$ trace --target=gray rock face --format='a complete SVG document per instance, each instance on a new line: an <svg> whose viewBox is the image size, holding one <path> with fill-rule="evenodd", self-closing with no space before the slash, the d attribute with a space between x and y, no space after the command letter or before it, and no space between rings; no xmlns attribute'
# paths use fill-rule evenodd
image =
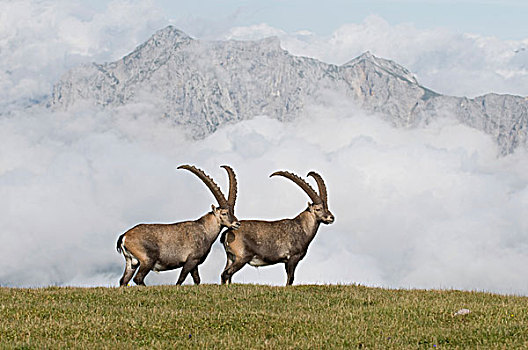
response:
<svg viewBox="0 0 528 350"><path fill-rule="evenodd" d="M52 108L69 109L79 101L88 101L104 107L114 107L134 102L155 101L166 116L187 127L193 136L202 137L213 132L222 124L251 118L257 115L266 115L283 121L300 116L308 102L325 102L329 92L352 99L367 111L381 113L397 127L413 127L442 115L454 115L463 123L482 130L496 138L502 155L511 153L517 146L527 144L528 99L520 96L489 94L473 99L440 95L420 85L410 72L394 62L376 57L368 52L341 66L329 64L310 58L293 56L281 48L278 39L270 38L258 41L226 41L206 42L193 39L171 26L159 31L130 54L116 62L84 65L71 70L55 85L50 103Z"/></svg>

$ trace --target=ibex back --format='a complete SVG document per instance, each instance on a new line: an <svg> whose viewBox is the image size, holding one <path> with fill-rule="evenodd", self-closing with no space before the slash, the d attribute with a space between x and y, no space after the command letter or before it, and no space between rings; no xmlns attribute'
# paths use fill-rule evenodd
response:
<svg viewBox="0 0 528 350"><path fill-rule="evenodd" d="M198 267L206 258L213 244L223 227L237 229L240 224L234 213L234 207L236 199L236 189L237 185L234 171L228 166L221 166L227 171L229 178L229 195L227 201L216 183L201 170L193 166L183 165L177 169L186 169L198 176L212 192L218 202L219 207L212 206L212 211L196 220L169 224L140 224L132 228L120 236L117 242L117 251L124 254L126 263L125 270L120 281L121 286L127 285L139 266L134 282L138 285L144 285L144 279L151 270L158 271L164 271L183 267L176 284L182 284L190 272L195 284L200 284Z"/></svg>
<svg viewBox="0 0 528 350"><path fill-rule="evenodd" d="M320 223L329 224L334 223L334 215L328 210L327 195L327 190L321 175L311 171L307 176L312 176L316 180L319 190L319 194L306 182L295 174L283 171L277 171L270 176L278 175L286 177L301 187L313 202L308 204L307 209L292 219L286 219L274 221L250 220L242 220L240 226L236 231L229 229L221 237L227 257L227 262L221 277L222 284L231 282L232 275L242 268L246 263L255 266L261 266L284 263L287 275L287 285L292 285L294 278L294 274L297 264L306 254L309 245L317 233Z"/></svg>

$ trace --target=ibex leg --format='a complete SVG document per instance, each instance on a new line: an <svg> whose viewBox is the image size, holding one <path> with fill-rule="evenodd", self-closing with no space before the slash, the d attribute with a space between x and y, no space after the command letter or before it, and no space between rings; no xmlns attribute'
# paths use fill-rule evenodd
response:
<svg viewBox="0 0 528 350"><path fill-rule="evenodd" d="M142 285L143 286L145 285L144 280L146 276L151 270L154 264L150 261L142 261L144 262L140 262L139 270L134 278L134 282L138 285Z"/></svg>
<svg viewBox="0 0 528 350"><path fill-rule="evenodd" d="M184 281L189 273L196 268L197 268L198 261L192 260L188 261L183 265L183 266L179 277L176 283L177 285L181 285Z"/></svg>
<svg viewBox="0 0 528 350"><path fill-rule="evenodd" d="M233 263L235 259L235 258L231 253L227 253L227 258L226 265L223 272L225 272ZM227 281L227 284L231 284L231 277L233 276L229 276L229 279L226 281L225 282L222 278L222 284L226 283Z"/></svg>
<svg viewBox="0 0 528 350"><path fill-rule="evenodd" d="M125 258L126 260L126 264L124 272L119 282L120 286L127 286L137 268L137 265L135 266L132 265L132 260L129 258Z"/></svg>
<svg viewBox="0 0 528 350"><path fill-rule="evenodd" d="M242 268L248 261L249 260L235 260L229 267L224 270L221 276L222 282L223 285L227 282L231 283L231 281L232 275Z"/></svg>
<svg viewBox="0 0 528 350"><path fill-rule="evenodd" d="M286 285L292 285L294 280L294 276L295 270L300 260L299 258L293 258L293 257L285 263L285 265L287 276L287 281Z"/></svg>
<svg viewBox="0 0 528 350"><path fill-rule="evenodd" d="M197 285L199 285L201 281L200 278L198 270L198 266L197 266L190 272L194 282Z"/></svg>

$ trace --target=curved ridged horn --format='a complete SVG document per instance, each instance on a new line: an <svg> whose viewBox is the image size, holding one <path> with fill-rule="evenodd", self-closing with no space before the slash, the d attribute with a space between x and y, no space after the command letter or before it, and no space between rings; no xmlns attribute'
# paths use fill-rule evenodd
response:
<svg viewBox="0 0 528 350"><path fill-rule="evenodd" d="M201 179L205 184L209 188L216 199L220 207L224 209L228 209L229 207L228 203L225 198L219 187L213 180L213 179L203 172L202 170L190 165L181 165L176 169L185 169L193 173Z"/></svg>
<svg viewBox="0 0 528 350"><path fill-rule="evenodd" d="M278 175L281 176L288 178L302 188L310 198L314 204L323 204L322 200L312 187L305 181L301 178L294 174L286 171L277 171L270 175L270 177Z"/></svg>
<svg viewBox="0 0 528 350"><path fill-rule="evenodd" d="M226 165L222 165L221 167L225 169L228 174L229 180L229 192L227 202L231 209L234 211L235 201L236 203L237 191L237 183L236 176L234 171L231 167Z"/></svg>
<svg viewBox="0 0 528 350"><path fill-rule="evenodd" d="M317 183L319 191L319 196L322 200L325 207L329 207L328 206L327 200L328 202L327 193L327 189L323 179L322 178L319 174L313 171L311 171L306 175L313 177Z"/></svg>

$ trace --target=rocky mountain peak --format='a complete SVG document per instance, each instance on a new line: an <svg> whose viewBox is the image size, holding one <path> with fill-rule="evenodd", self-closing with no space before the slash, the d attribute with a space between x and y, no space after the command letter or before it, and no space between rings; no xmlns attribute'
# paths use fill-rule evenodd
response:
<svg viewBox="0 0 528 350"><path fill-rule="evenodd" d="M132 103L156 103L161 116L167 117L184 126L193 137L202 137L213 132L223 124L251 118L258 115L264 115L281 120L303 117L306 104L317 102L333 93L349 98L368 112L380 113L396 127L411 127L423 124L434 118L449 115L457 118L463 123L489 133L496 139L502 154L511 153L517 146L527 144L528 116L528 100L518 96L490 94L473 99L440 95L420 85L412 73L396 62L378 57L368 51L341 66L332 65L311 58L294 56L281 48L279 39L275 37L254 41L208 41L196 40L170 25L159 31L123 59L110 63L86 65L70 70L54 87L50 104L52 108L68 109L80 101L88 101L103 108L110 108Z"/></svg>
<svg viewBox="0 0 528 350"><path fill-rule="evenodd" d="M367 51L359 56L344 64L343 67L352 67L358 65L363 66L365 70L373 70L383 74L389 74L394 76L400 79L405 80L409 82L414 84L418 84L418 82L414 75L408 70L402 66L391 60L384 59L376 56L369 51Z"/></svg>
<svg viewBox="0 0 528 350"><path fill-rule="evenodd" d="M186 46L195 40L183 32L172 26L168 26L158 31L153 35L144 43L140 45L128 55L123 58L124 61L135 60L148 59L148 57L154 57L167 56L173 51Z"/></svg>
<svg viewBox="0 0 528 350"><path fill-rule="evenodd" d="M151 36L151 37L148 41L152 40L160 42L164 40L167 41L171 40L172 41L183 41L192 40L192 38L184 32L171 25L159 30Z"/></svg>

